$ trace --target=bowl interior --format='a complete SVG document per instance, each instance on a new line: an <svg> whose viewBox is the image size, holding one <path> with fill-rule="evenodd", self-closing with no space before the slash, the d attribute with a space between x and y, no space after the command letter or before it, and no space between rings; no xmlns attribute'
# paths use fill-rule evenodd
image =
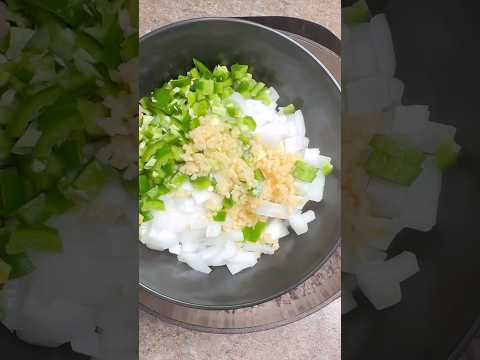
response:
<svg viewBox="0 0 480 360"><path fill-rule="evenodd" d="M161 29L144 36L140 42L140 96L145 95L171 78L187 71L192 65L192 57L198 58L211 67L219 63L230 65L237 62L248 64L255 78L277 89L280 95L279 105L285 105L292 102L303 111L311 147L319 147L322 153L331 156L336 170L327 178L324 200L320 203L309 202L305 208L315 210L317 218L310 226L308 233L300 236L293 234L280 240L280 248L273 256L263 255L256 266L232 276L225 267L216 268L208 275L202 274L177 261L175 256L166 252L152 251L141 245L139 253L140 259L139 280L141 286L163 298L187 306L215 309L227 309L253 305L272 299L300 284L327 259L340 237L340 116L341 100L339 88L325 68L311 55L297 44L279 33L259 25L239 20L227 19L200 19L178 23Z"/></svg>

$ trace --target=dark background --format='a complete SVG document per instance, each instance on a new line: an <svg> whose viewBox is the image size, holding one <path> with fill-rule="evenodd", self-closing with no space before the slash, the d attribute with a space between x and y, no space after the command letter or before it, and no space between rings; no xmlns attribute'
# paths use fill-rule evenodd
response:
<svg viewBox="0 0 480 360"><path fill-rule="evenodd" d="M373 14L385 13L390 24L397 60L397 71L395 76L405 83L403 104L429 104L431 112L430 120L457 126L456 142L462 146L461 157L456 167L444 174L437 224L430 232L426 233L405 229L398 235L388 252L390 257L406 250L414 252L418 258L421 271L413 277L402 283L403 302L389 309L377 311L357 292L357 299L365 305L342 317L342 359L447 359L472 327L475 320L480 314L480 233L478 224L480 219L480 160L479 141L480 129L478 105L479 61L478 48L478 7L475 1L400 0L384 1L367 1ZM351 1L342 1L342 6L351 5Z"/></svg>

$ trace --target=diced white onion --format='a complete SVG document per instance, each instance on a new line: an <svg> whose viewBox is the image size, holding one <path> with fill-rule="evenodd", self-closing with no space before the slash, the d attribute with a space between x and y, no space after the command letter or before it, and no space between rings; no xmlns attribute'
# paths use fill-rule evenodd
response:
<svg viewBox="0 0 480 360"><path fill-rule="evenodd" d="M275 218L284 219L288 218L289 214L289 210L287 206L276 203L275 203L268 201L262 200L259 207L255 210L256 214L263 216Z"/></svg>
<svg viewBox="0 0 480 360"><path fill-rule="evenodd" d="M266 233L270 235L273 239L279 239L288 235L289 233L287 226L281 221L281 220L275 219L268 223L266 230L265 228Z"/></svg>

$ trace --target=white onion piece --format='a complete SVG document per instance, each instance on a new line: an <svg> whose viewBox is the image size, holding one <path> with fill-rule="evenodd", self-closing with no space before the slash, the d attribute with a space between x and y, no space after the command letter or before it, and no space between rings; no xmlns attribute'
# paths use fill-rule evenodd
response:
<svg viewBox="0 0 480 360"><path fill-rule="evenodd" d="M421 105L412 105L408 106L396 106L393 110L393 114L392 133L397 136L398 136L407 143L411 142L413 146L417 146L421 143L424 129L430 113L427 106Z"/></svg>
<svg viewBox="0 0 480 360"><path fill-rule="evenodd" d="M387 260L386 264L388 268L387 272L391 270L391 276L397 281L401 282L413 276L419 271L419 267L416 255L407 251L405 251L400 254Z"/></svg>
<svg viewBox="0 0 480 360"><path fill-rule="evenodd" d="M298 131L297 126L295 123L294 119L292 119L291 117L287 120L286 124L287 134L286 136L289 137L293 137L298 136Z"/></svg>
<svg viewBox="0 0 480 360"><path fill-rule="evenodd" d="M284 138L288 135L288 124L281 124L269 123L261 127L257 127L254 133L259 136L260 139L265 143L273 146L281 143Z"/></svg>
<svg viewBox="0 0 480 360"><path fill-rule="evenodd" d="M289 215L289 211L288 207L277 203L275 203L268 201L262 200L259 207L255 210L256 214L263 216L282 219L287 219Z"/></svg>
<svg viewBox="0 0 480 360"><path fill-rule="evenodd" d="M296 110L292 116L292 118L294 122L297 129L297 135L303 137L305 137L306 133L306 127L305 122L302 111L300 110Z"/></svg>
<svg viewBox="0 0 480 360"><path fill-rule="evenodd" d="M295 214L291 215L288 219L290 225L297 235L300 235L307 232L308 230L308 223L314 220L315 218L315 213L311 210L309 210L302 214Z"/></svg>
<svg viewBox="0 0 480 360"><path fill-rule="evenodd" d="M357 269L360 265L374 261L382 261L388 257L386 253L377 249L365 246L360 248L352 248L352 241L347 241L342 243L342 272L344 272L352 274L356 274Z"/></svg>
<svg viewBox="0 0 480 360"><path fill-rule="evenodd" d="M190 214L188 217L188 223L190 227L191 230L195 230L204 229L206 228L208 224L208 220L206 216L203 212L198 212L196 213Z"/></svg>
<svg viewBox="0 0 480 360"><path fill-rule="evenodd" d="M350 40L348 44L352 55L349 70L349 75L352 79L356 79L374 76L377 72L377 64L376 55L371 37L370 24L368 23L363 23L351 27L350 36Z"/></svg>
<svg viewBox="0 0 480 360"><path fill-rule="evenodd" d="M385 251L387 250L397 234L399 233L403 226L397 219L392 219L377 217L366 217L363 219L364 223L361 226L374 229L368 236L366 240L366 244L371 247L375 248L379 250Z"/></svg>
<svg viewBox="0 0 480 360"><path fill-rule="evenodd" d="M244 97L239 93L238 92L234 92L230 97L230 99L242 108L242 112L245 107L245 103L246 101Z"/></svg>
<svg viewBox="0 0 480 360"><path fill-rule="evenodd" d="M10 331L27 327L28 325L23 316L22 311L25 296L28 290L30 279L26 278L21 278L19 279L9 280L0 293L1 302L0 303L5 312L5 316L1 321Z"/></svg>
<svg viewBox="0 0 480 360"><path fill-rule="evenodd" d="M228 232L223 235L227 241L235 242L238 241L242 241L244 240L243 233L242 231L230 231L232 232Z"/></svg>
<svg viewBox="0 0 480 360"><path fill-rule="evenodd" d="M275 251L272 246L267 245L263 244L247 243L246 243L242 245L242 249L246 251L253 252L257 252L259 253L272 255Z"/></svg>
<svg viewBox="0 0 480 360"><path fill-rule="evenodd" d="M442 175L440 171L437 167L436 162L434 157L428 157L424 162L424 168L412 185L407 188L406 199L400 219L400 223L407 227L422 231L429 231L436 223L439 199L442 182Z"/></svg>
<svg viewBox="0 0 480 360"><path fill-rule="evenodd" d="M374 77L363 78L347 84L346 87L346 96L348 113L354 115L362 115L380 112L385 109L391 104L390 87L388 79L382 76L372 76Z"/></svg>
<svg viewBox="0 0 480 360"><path fill-rule="evenodd" d="M291 215L288 219L290 225L297 235L305 234L308 230L308 225L304 218L301 214L293 214L295 215Z"/></svg>
<svg viewBox="0 0 480 360"><path fill-rule="evenodd" d="M326 164L330 164L331 162L331 158L327 156L320 155L319 149L317 148L306 148L304 152L304 161L315 167L319 168Z"/></svg>
<svg viewBox="0 0 480 360"><path fill-rule="evenodd" d="M202 231L200 236L196 237L198 236L193 232L185 232L180 234L179 239L179 240L181 244L181 248L182 252L195 252L199 249L200 245L200 240L203 236L204 235L203 231Z"/></svg>
<svg viewBox="0 0 480 360"><path fill-rule="evenodd" d="M226 264L231 258L235 256L237 249L236 245L232 242L228 241L226 241L224 245L224 246L219 248L220 251L216 253L214 257L210 260L209 265L214 266L221 266Z"/></svg>
<svg viewBox="0 0 480 360"><path fill-rule="evenodd" d="M231 273L233 275L247 268L254 266L257 262L258 256L254 253L243 251L238 251L235 256L234 256L226 263L227 267Z"/></svg>
<svg viewBox="0 0 480 360"><path fill-rule="evenodd" d="M176 234L171 231L165 229L161 229L154 227L152 227L149 232L146 241L146 246L153 250L157 250L162 251L169 248L169 247L177 245L178 242Z"/></svg>
<svg viewBox="0 0 480 360"><path fill-rule="evenodd" d="M48 303L41 301L35 296L29 295L24 305L23 312L26 320L29 326L16 332L18 337L29 343L42 346L53 347L58 346L93 330L95 326L91 310L90 308L76 303L58 298L52 302Z"/></svg>
<svg viewBox="0 0 480 360"><path fill-rule="evenodd" d="M307 224L315 220L316 216L315 217L315 212L313 210L309 210L303 213L302 214L302 218L303 216L304 220Z"/></svg>
<svg viewBox="0 0 480 360"><path fill-rule="evenodd" d="M189 181L185 181L180 187L180 189L181 189L186 192L192 192L194 189L192 185Z"/></svg>
<svg viewBox="0 0 480 360"><path fill-rule="evenodd" d="M202 250L197 253L198 258L206 264L211 265L215 258L218 258L218 256L222 251L222 247L220 246L211 246Z"/></svg>
<svg viewBox="0 0 480 360"><path fill-rule="evenodd" d="M216 237L220 235L221 231L221 225L217 222L209 222L206 229L206 236L207 238Z"/></svg>
<svg viewBox="0 0 480 360"><path fill-rule="evenodd" d="M376 60L379 72L387 76L393 76L396 69L396 61L393 43L389 25L385 16L385 14L378 14L373 17L370 22L370 29L373 48L376 56Z"/></svg>
<svg viewBox="0 0 480 360"><path fill-rule="evenodd" d="M93 331L85 335L71 340L71 346L73 351L75 352L94 357L98 357L100 354L100 335Z"/></svg>
<svg viewBox="0 0 480 360"><path fill-rule="evenodd" d="M173 254L178 255L181 253L182 249L181 245L182 244L178 243L174 245L169 247L169 252Z"/></svg>
<svg viewBox="0 0 480 360"><path fill-rule="evenodd" d="M384 262L378 261L363 264L357 268L356 274L358 282L360 288L377 309L382 309L393 305L397 303L401 300L401 292L399 283L412 276L419 271L417 260L415 254L408 252L405 252Z"/></svg>
<svg viewBox="0 0 480 360"><path fill-rule="evenodd" d="M435 154L440 143L446 139L454 139L456 132L456 128L450 125L427 121L424 128L422 135L422 141L420 145L421 150L427 153L431 154Z"/></svg>
<svg viewBox="0 0 480 360"><path fill-rule="evenodd" d="M203 191L194 190L192 193L193 198L196 204L200 205L204 203L209 200L212 195L212 192L208 190L201 190Z"/></svg>
<svg viewBox="0 0 480 360"><path fill-rule="evenodd" d="M150 221L142 223L139 227L139 239L144 245L146 242L146 238L150 227L152 222Z"/></svg>
<svg viewBox="0 0 480 360"><path fill-rule="evenodd" d="M403 81L400 80L396 78L390 78L389 83L389 90L391 101L391 105L401 105L405 86L403 82Z"/></svg>
<svg viewBox="0 0 480 360"><path fill-rule="evenodd" d="M267 226L265 230L266 233L270 235L273 239L279 239L288 235L289 231L287 227L281 220L275 219L271 221L270 221Z"/></svg>
<svg viewBox="0 0 480 360"><path fill-rule="evenodd" d="M192 197L187 197L183 198L178 198L176 199L177 203L177 207L181 212L190 213L194 213L200 210L200 208L196 203Z"/></svg>
<svg viewBox="0 0 480 360"><path fill-rule="evenodd" d="M358 278L359 287L365 295L378 311L392 306L399 303L402 297L400 285L398 282L392 281L385 281L379 280L377 274L370 273Z"/></svg>
<svg viewBox="0 0 480 360"><path fill-rule="evenodd" d="M306 200L312 200L310 201L320 202L323 198L325 183L325 176L319 172L315 178L312 183L304 182L298 180L294 182L295 189L297 194L301 196Z"/></svg>
<svg viewBox="0 0 480 360"><path fill-rule="evenodd" d="M243 110L244 114L253 117L256 123L257 127L261 127L266 124L276 120L277 114L275 110L265 106L262 101L258 100L248 100L244 103Z"/></svg>
<svg viewBox="0 0 480 360"><path fill-rule="evenodd" d="M153 222L151 227L150 232L154 232L156 231L165 229L174 232L181 232L187 229L188 223L188 218L185 213L174 209L162 211L153 211Z"/></svg>
<svg viewBox="0 0 480 360"><path fill-rule="evenodd" d="M270 98L273 103L276 103L280 97L278 92L277 91L274 87L271 87L268 89Z"/></svg>
<svg viewBox="0 0 480 360"><path fill-rule="evenodd" d="M181 251L183 252L178 256L178 260L186 263L193 269L203 273L208 274L212 271L210 267L206 265L206 263L199 258L198 254L194 253L186 252Z"/></svg>
<svg viewBox="0 0 480 360"><path fill-rule="evenodd" d="M309 200L302 197L299 197L299 201L295 207L298 210L302 210L308 202Z"/></svg>
<svg viewBox="0 0 480 360"><path fill-rule="evenodd" d="M305 137L300 136L296 136L294 137L290 137L285 139L284 142L284 149L286 153L295 153L303 150L307 147L309 143L309 139Z"/></svg>
<svg viewBox="0 0 480 360"><path fill-rule="evenodd" d="M367 195L372 205L372 215L380 217L393 218L401 214L403 210L408 190L408 187L388 182L378 178L371 178L367 187Z"/></svg>
<svg viewBox="0 0 480 360"><path fill-rule="evenodd" d="M364 263L357 267L356 274L357 281L360 282L360 279L370 275L375 276L376 279L382 281L388 281L401 282L409 278L418 272L419 268L416 256L412 252L405 251L400 254L385 261L373 261Z"/></svg>

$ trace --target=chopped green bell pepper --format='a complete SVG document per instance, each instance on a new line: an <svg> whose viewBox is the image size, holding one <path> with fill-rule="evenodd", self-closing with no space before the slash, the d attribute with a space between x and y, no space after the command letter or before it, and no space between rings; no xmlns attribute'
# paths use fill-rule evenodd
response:
<svg viewBox="0 0 480 360"><path fill-rule="evenodd" d="M316 175L317 175L318 169L303 161L297 160L294 165L293 174L294 177L299 180L307 182L311 182L315 179Z"/></svg>

